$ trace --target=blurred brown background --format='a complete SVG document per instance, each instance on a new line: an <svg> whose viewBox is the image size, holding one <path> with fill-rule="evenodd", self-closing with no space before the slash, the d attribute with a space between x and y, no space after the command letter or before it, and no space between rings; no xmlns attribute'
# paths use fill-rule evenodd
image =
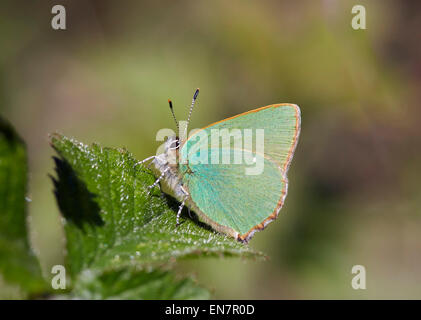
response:
<svg viewBox="0 0 421 320"><path fill-rule="evenodd" d="M267 253L271 260L262 262L243 261L239 259L206 259L182 263L180 271L194 273L202 284L213 289L215 298L289 299L293 298L421 298L421 103L421 3L414 1L209 1L2 1L0 5L0 111L16 128L27 142L30 157L31 239L47 276L52 265L62 263L64 243L59 214L47 173L53 173L52 151L48 144L48 134L57 130L86 143L97 142L104 146L127 147L139 160L155 153L159 143L154 140L158 129L174 126L167 104L168 97L174 100L177 117L184 119L195 87L201 88L198 105L192 115L192 127L196 128L257 107L280 102L298 103L302 111L302 134L289 175L290 183L289 196L278 220L253 238L250 245ZM63 4L67 11L67 31L51 29L51 8L56 4ZM351 29L351 8L358 3L364 5L367 12L367 30ZM351 268L359 263L367 269L367 290L353 290Z"/></svg>

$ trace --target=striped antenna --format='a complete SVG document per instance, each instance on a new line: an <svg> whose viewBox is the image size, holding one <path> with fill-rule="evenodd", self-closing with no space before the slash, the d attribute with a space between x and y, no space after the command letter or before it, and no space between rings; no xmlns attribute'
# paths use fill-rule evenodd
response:
<svg viewBox="0 0 421 320"><path fill-rule="evenodd" d="M190 120L193 108L195 104L197 97L199 93L199 88L197 88L194 94L191 105L189 112L189 113L186 126L185 129L184 136L186 136L189 122L190 122Z"/></svg>
<svg viewBox="0 0 421 320"><path fill-rule="evenodd" d="M168 100L169 106L175 122L177 127L177 131L179 132L179 124L177 120L173 109L173 105L171 100L169 98Z"/></svg>

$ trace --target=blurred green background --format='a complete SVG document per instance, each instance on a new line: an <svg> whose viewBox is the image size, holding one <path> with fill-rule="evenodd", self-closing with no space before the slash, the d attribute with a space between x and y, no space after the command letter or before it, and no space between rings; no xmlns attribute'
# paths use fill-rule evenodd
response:
<svg viewBox="0 0 421 320"><path fill-rule="evenodd" d="M215 298L252 299L330 298L421 298L421 107L420 103L421 65L421 3L413 1L226 1L2 1L0 5L0 111L16 128L27 143L30 161L30 221L31 239L46 275L50 277L51 266L63 262L64 239L59 215L48 174L53 172L52 150L48 143L48 133L58 131L86 143L97 142L104 146L127 147L139 160L154 154L160 143L154 140L158 129L175 127L167 103L168 97L174 101L177 116L184 120L195 88L201 88L198 105L192 115L192 128L198 128L230 116L272 103L289 102L300 105L302 112L302 134L289 174L290 186L286 203L278 219L251 241L250 245L270 255L269 261L256 262L237 259L207 259L185 262L178 266L181 272L194 273L202 284L212 289ZM56 4L63 4L67 11L67 31L51 29L51 8ZM351 286L351 267L358 264L367 269L367 289L355 291ZM367 12L367 30L352 30L352 6L363 4Z"/></svg>

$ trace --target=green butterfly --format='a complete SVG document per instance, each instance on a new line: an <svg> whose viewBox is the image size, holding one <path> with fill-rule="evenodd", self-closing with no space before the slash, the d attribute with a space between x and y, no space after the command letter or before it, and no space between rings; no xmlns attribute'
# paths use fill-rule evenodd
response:
<svg viewBox="0 0 421 320"><path fill-rule="evenodd" d="M202 221L208 224L217 231L233 237L239 241L247 243L257 231L262 230L277 217L287 195L288 185L287 173L299 138L301 121L300 108L294 104L283 103L270 105L243 113L212 124L195 132L187 139L183 140L176 136L169 137L164 144L165 152L145 159L141 163L152 159L153 168L159 177L150 188L155 187L160 181L164 192L168 193L181 202L177 215L177 225L184 205L196 212ZM242 133L248 130L260 130L265 134L260 143L250 147L243 144L243 136L236 135L220 136L217 146L210 138L214 132L224 132L234 129ZM264 169L258 174L247 174L250 163L228 163L220 160L222 156L231 159L252 159L254 163L261 163ZM187 123L189 123L192 110L199 92L197 88L193 98ZM171 100L169 100L171 110L178 127ZM259 152L259 146L263 147L264 152Z"/></svg>

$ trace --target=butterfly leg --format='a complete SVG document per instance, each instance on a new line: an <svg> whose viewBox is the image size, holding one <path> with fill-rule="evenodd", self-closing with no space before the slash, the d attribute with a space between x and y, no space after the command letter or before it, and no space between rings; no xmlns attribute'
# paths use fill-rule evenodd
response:
<svg viewBox="0 0 421 320"><path fill-rule="evenodd" d="M176 224L177 227L179 224L179 219L183 208L185 204L185 202L188 198L189 197L189 193L187 192L183 186L181 186L181 190L184 195L184 198L181 204L177 213ZM190 209L188 206L189 216L190 214Z"/></svg>
<svg viewBox="0 0 421 320"><path fill-rule="evenodd" d="M158 156L152 156L148 157L141 161L138 161L135 165L135 167L148 161L152 159L154 159ZM152 162L147 166L149 167Z"/></svg>
<svg viewBox="0 0 421 320"><path fill-rule="evenodd" d="M148 195L149 195L152 189L159 183L162 178L164 178L165 174L170 170L170 167L169 167L165 169L162 173L152 185L148 187L149 191L148 190Z"/></svg>
<svg viewBox="0 0 421 320"><path fill-rule="evenodd" d="M188 198L186 196L185 199L184 199L179 207L179 209L177 213L176 222L176 226L179 226L180 222L179 224L179 219L182 211L184 207L186 199Z"/></svg>

